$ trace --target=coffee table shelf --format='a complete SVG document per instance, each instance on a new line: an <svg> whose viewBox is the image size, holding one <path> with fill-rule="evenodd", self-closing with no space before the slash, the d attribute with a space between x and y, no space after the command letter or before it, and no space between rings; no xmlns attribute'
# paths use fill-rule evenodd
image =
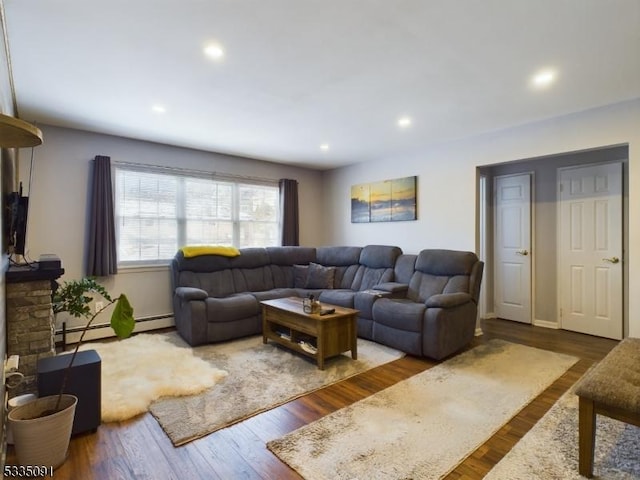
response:
<svg viewBox="0 0 640 480"><path fill-rule="evenodd" d="M295 330L290 330L291 341L283 337L279 333L279 331L272 331L267 334L267 339L272 341L289 349L309 357L317 361L317 351L314 353L307 351L300 346L299 341L313 339L313 341L317 343L316 337L305 334L304 339L297 341L300 332L296 332Z"/></svg>
<svg viewBox="0 0 640 480"><path fill-rule="evenodd" d="M327 304L323 304L322 308L334 308L336 312L326 315L308 314L303 311L302 304L302 299L294 297L262 301L263 343L271 341L315 360L318 366L322 371L326 359L350 350L353 359L357 359L357 310ZM302 340L315 340L316 344L316 354L309 352L302 348L298 342ZM282 337L279 332L288 332L290 339Z"/></svg>

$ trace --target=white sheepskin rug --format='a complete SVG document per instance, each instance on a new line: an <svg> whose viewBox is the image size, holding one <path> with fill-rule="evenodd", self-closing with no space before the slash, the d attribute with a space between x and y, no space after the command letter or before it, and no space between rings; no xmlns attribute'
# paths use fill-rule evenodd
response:
<svg viewBox="0 0 640 480"><path fill-rule="evenodd" d="M218 369L206 361L193 355L192 349L180 340L176 343L176 337L159 334L140 334L124 340L81 345L81 350L96 350L101 358L102 378L101 416L103 422L109 422L125 420L148 411L150 404L159 397L196 395L212 387L227 375L226 371Z"/></svg>

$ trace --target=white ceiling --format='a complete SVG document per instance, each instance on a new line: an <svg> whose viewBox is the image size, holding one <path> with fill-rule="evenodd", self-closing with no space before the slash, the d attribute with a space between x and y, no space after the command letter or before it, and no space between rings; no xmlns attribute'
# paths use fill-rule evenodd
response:
<svg viewBox="0 0 640 480"><path fill-rule="evenodd" d="M3 0L20 119L323 169L369 160L398 158L437 143L640 97L640 0L59 0ZM534 72L546 67L557 69L557 82L545 90L534 90L529 83ZM206 59L201 49L214 39L226 50L222 62ZM397 128L397 118L408 114L414 122L408 129ZM157 114L151 109L154 104L164 104L167 113ZM327 152L319 150L322 142L331 145Z"/></svg>

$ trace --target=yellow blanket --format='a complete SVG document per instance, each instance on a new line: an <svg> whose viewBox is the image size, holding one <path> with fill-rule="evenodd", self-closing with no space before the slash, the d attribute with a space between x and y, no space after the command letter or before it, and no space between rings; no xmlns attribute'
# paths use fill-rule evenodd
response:
<svg viewBox="0 0 640 480"><path fill-rule="evenodd" d="M185 246L180 249L182 251L185 258L190 258L202 255L217 255L229 257L235 257L240 255L240 251L236 247L217 245L195 245L191 246Z"/></svg>

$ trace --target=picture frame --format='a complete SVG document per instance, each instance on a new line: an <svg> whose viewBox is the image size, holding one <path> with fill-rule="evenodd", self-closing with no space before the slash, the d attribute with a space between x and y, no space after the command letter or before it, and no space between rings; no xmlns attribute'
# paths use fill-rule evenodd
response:
<svg viewBox="0 0 640 480"><path fill-rule="evenodd" d="M417 176L406 177L363 184L351 185L351 223L369 223L403 221L410 221L417 220Z"/></svg>

